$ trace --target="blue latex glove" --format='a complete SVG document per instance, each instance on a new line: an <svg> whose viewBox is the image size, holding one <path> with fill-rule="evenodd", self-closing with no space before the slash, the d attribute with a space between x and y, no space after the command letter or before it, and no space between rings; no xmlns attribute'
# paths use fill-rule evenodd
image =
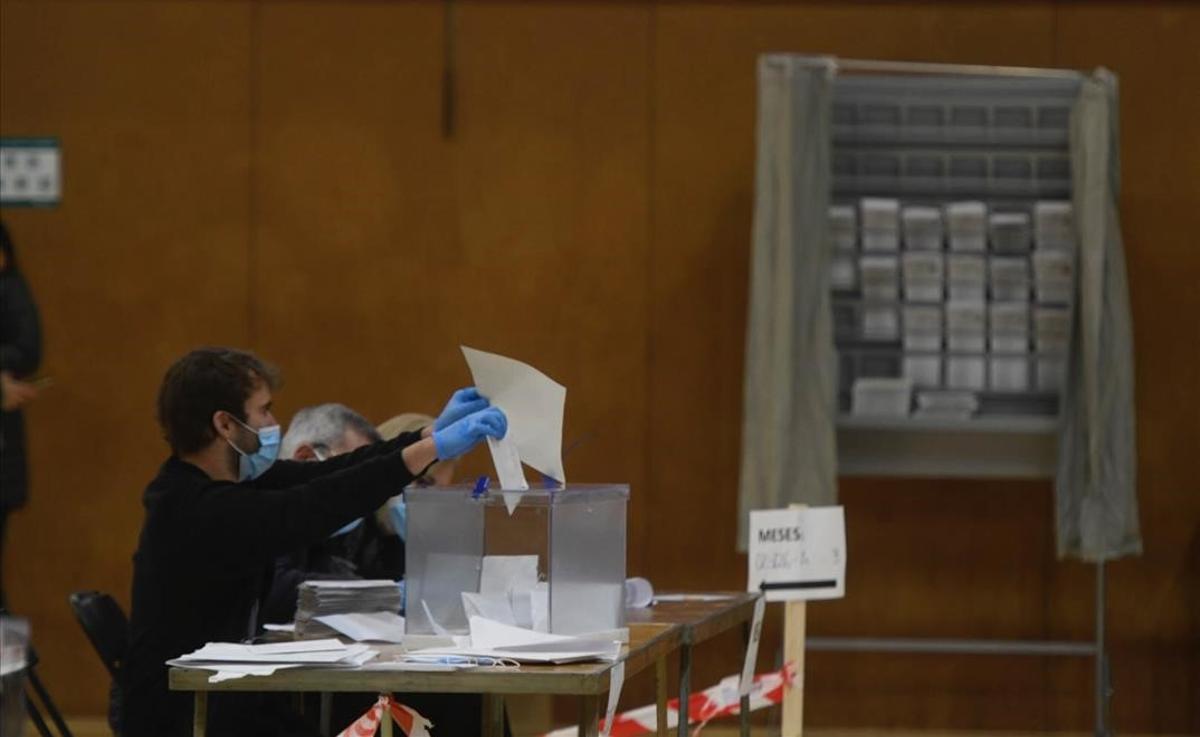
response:
<svg viewBox="0 0 1200 737"><path fill-rule="evenodd" d="M459 420L467 416L484 409L489 406L488 400L480 395L474 386L464 388L454 392L441 414L434 423L434 431L443 430Z"/></svg>
<svg viewBox="0 0 1200 737"><path fill-rule="evenodd" d="M503 438L507 431L507 421L503 412L498 407L489 407L465 417L443 429L434 431L433 438L439 460L450 460L465 454L486 437Z"/></svg>

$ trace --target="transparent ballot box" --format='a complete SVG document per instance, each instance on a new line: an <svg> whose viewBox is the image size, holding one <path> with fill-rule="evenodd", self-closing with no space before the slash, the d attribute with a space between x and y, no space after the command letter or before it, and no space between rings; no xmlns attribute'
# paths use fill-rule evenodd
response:
<svg viewBox="0 0 1200 737"><path fill-rule="evenodd" d="M467 486L405 490L407 517L406 564L406 633L411 634L465 634L468 628L469 607L479 607L481 616L512 617L510 624L561 634L607 633L624 627L624 585L626 573L626 520L629 486L609 485L570 485L562 489L534 489L526 492L486 491L479 493Z"/></svg>

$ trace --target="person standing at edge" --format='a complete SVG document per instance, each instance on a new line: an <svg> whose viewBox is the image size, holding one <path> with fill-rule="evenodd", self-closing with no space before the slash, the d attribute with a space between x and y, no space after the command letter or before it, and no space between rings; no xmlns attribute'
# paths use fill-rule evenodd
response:
<svg viewBox="0 0 1200 737"><path fill-rule="evenodd" d="M22 408L39 394L37 384L23 380L38 368L42 352L39 314L29 286L18 268L14 247L6 227L0 221L0 408L0 548L0 570L8 515L26 504L28 491L28 475L25 448L25 432ZM8 605L0 572L0 611Z"/></svg>
<svg viewBox="0 0 1200 737"><path fill-rule="evenodd" d="M166 373L158 394L158 420L172 452L144 492L145 519L134 558L130 642L121 677L123 737L183 737L192 731L192 696L168 690L166 661L214 641L240 641L255 634L258 603L269 585L272 560L285 552L323 539L353 520L371 513L436 461L460 457L486 437L502 438L507 430L506 417L471 388L456 391L434 425L321 462L275 461L280 444L280 429L271 411L273 390L280 386L276 370L250 353L228 348L201 348L182 356ZM312 735L312 730L279 694L213 694L208 705L208 735Z"/></svg>

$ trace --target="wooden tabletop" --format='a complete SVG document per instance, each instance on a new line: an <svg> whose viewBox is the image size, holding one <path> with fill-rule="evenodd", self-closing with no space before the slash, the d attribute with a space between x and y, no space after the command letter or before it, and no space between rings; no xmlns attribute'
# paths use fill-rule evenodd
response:
<svg viewBox="0 0 1200 737"><path fill-rule="evenodd" d="M752 621L757 594L742 592L707 592L681 595L696 597L679 601L656 602L654 606L642 609L628 609L625 617L629 623L675 624L684 628L685 643L689 644L701 642L719 634L741 623ZM724 598L712 600L717 596Z"/></svg>
<svg viewBox="0 0 1200 737"><path fill-rule="evenodd" d="M605 693L609 686L609 673L613 666L611 662L590 662L564 665L521 665L518 669L485 667L441 672L393 671L368 668L284 668L269 676L251 676L209 684L212 671L174 667L169 670L169 689L181 691L395 692L498 693L510 694L525 693L591 695ZM684 628L675 622L630 622L630 642L622 650L621 660L625 661L625 675L627 679L675 651L683 644ZM374 662L394 660L403 649L397 645L379 645L380 655Z"/></svg>

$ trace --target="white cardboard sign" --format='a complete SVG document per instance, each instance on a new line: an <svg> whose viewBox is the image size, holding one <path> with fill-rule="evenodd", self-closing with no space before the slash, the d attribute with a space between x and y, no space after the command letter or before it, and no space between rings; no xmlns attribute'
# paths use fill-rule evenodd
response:
<svg viewBox="0 0 1200 737"><path fill-rule="evenodd" d="M843 507L838 506L750 511L750 531L748 591L764 593L767 601L812 600L840 598L844 596L846 553Z"/></svg>

